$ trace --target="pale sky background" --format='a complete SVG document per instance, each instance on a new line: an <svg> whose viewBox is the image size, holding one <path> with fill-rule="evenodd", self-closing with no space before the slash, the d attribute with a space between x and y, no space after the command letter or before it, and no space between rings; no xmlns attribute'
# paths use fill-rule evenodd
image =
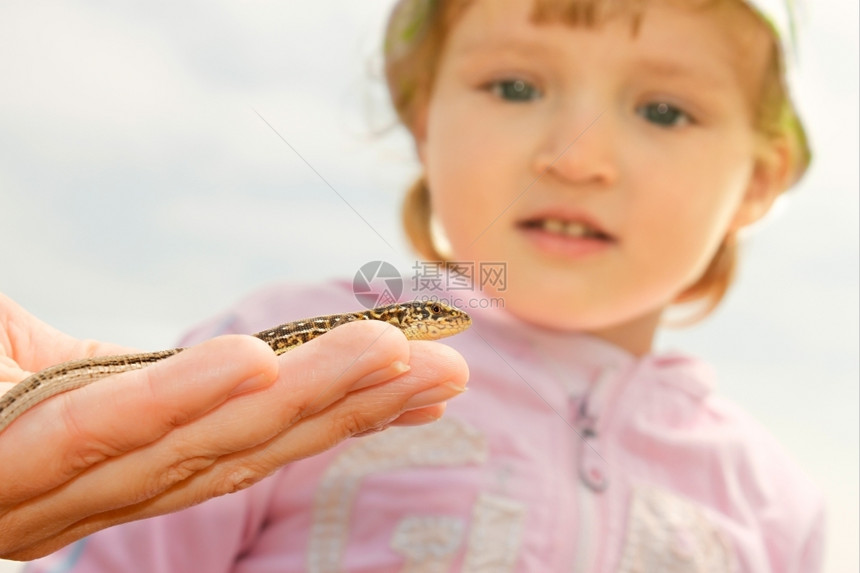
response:
<svg viewBox="0 0 860 573"><path fill-rule="evenodd" d="M272 281L351 277L364 262L383 258L408 271L413 260L399 230L398 209L402 189L417 171L409 142L401 130L383 131L392 121L380 80L378 50L383 22L392 0L108 3L82 0L36 2L7 0L0 4L0 243L0 290L46 321L73 334L149 349L171 346L185 328L231 304L251 290ZM739 280L721 311L701 326L664 335L659 346L684 349L712 360L721 377L720 391L758 416L797 458L829 499L828 573L858 571L858 462L858 306L860 255L858 244L858 6L856 0L815 0L801 23L802 40L795 89L816 153L810 173L780 209L748 241ZM254 113L256 109L394 248L388 246ZM0 572L16 570L0 561Z"/></svg>

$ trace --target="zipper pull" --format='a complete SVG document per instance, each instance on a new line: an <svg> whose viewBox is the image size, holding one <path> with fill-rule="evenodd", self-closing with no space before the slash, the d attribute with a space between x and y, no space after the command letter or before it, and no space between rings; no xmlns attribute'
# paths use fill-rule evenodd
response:
<svg viewBox="0 0 860 573"><path fill-rule="evenodd" d="M593 386L582 396L575 421L584 442L579 449L579 456L578 473L581 480L587 487L596 493L604 491L609 486L608 467L606 462L600 455L596 448L596 442L598 437L597 422L603 408L607 390L611 386L610 382L617 372L616 368L609 366L601 370Z"/></svg>

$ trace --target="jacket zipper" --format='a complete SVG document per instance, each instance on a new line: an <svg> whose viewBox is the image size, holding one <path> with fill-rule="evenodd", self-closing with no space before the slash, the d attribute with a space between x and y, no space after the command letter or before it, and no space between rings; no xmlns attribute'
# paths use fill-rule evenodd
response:
<svg viewBox="0 0 860 573"><path fill-rule="evenodd" d="M593 569L595 541L593 534L597 528L590 525L596 521L597 514L595 510L595 494L583 480L579 478L577 490L578 512L579 519L575 547L573 573L588 573Z"/></svg>
<svg viewBox="0 0 860 573"><path fill-rule="evenodd" d="M596 508L598 497L608 484L607 475L599 470L597 474L590 474L595 468L584 462L591 457L590 452L597 437L597 420L604 406L603 394L608 381L614 374L614 369L608 367L601 374L592 387L582 395L575 416L574 423L578 430L579 438L576 458L577 466L577 495L579 520L575 546L573 573L591 573L597 560L598 534L601 528L598 522L600 517ZM597 402L596 407L592 402Z"/></svg>

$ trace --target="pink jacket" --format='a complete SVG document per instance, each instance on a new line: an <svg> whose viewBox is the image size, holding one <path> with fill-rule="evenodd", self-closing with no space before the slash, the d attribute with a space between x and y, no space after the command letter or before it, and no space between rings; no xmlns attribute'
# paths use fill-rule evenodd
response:
<svg viewBox="0 0 860 573"><path fill-rule="evenodd" d="M468 309L475 321L472 330L445 341L464 355L471 368L470 391L452 401L443 420L424 427L398 428L350 441L313 458L293 463L253 487L177 513L105 530L29 566L29 572L334 572L453 571L476 572L718 572L727 571L808 573L819 570L822 552L823 498L777 442L747 414L712 394L712 372L701 361L673 354L636 358L604 342L586 335L543 331L497 310ZM354 309L357 304L348 283L332 283L309 288L280 286L258 293L226 314L193 331L186 343L228 332L254 332L284 321Z"/></svg>

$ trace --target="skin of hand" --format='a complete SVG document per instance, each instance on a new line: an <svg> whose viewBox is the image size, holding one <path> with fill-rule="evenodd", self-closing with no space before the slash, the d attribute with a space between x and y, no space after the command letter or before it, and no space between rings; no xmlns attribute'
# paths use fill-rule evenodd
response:
<svg viewBox="0 0 860 573"><path fill-rule="evenodd" d="M347 324L278 357L263 342L251 336L229 335L212 339L144 369L115 375L44 401L22 415L0 435L0 558L25 560L43 556L89 534L112 525L168 513L250 486L289 462L327 450L349 437L377 431L392 425L413 425L434 421L443 415L446 400L464 391L469 371L461 354L436 342L408 341L396 327L376 320ZM74 339L41 322L0 294L0 394L33 372L63 361L107 354L127 353L131 350L114 345Z"/></svg>

